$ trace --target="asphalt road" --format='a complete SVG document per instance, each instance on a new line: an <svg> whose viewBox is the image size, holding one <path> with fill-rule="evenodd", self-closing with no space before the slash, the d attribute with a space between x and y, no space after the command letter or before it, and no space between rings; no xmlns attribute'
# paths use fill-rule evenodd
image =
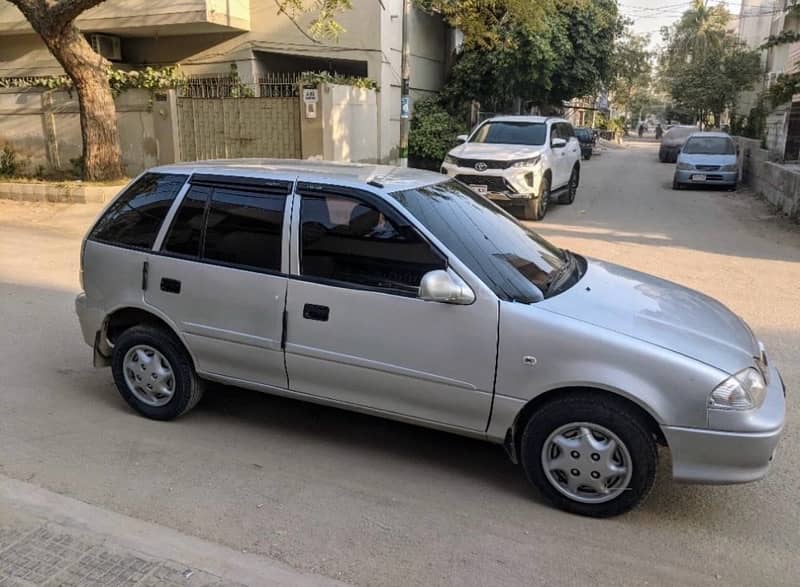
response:
<svg viewBox="0 0 800 587"><path fill-rule="evenodd" d="M797 585L800 574L800 418L800 229L772 216L767 206L741 193L669 190L672 166L657 163L653 144L631 144L629 149L609 151L585 163L582 186L572 207L553 206L536 229L562 247L657 274L713 295L744 317L764 340L789 389L789 422L773 468L766 481L734 488L673 485L665 452L654 492L642 509L612 520L589 520L559 512L546 505L497 446L373 418L230 388L213 387L196 410L176 422L158 423L135 416L116 393L108 370L92 370L89 349L82 343L72 305L77 290L79 240L98 207L0 203L0 473L106 508L359 585L537 585L642 584Z"/></svg>

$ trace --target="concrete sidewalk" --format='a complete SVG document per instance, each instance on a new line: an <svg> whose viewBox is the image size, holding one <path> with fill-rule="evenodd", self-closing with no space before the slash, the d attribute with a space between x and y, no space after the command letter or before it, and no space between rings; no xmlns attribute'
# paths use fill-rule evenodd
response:
<svg viewBox="0 0 800 587"><path fill-rule="evenodd" d="M0 475L0 587L27 587L31 586L64 587L118 586L165 587L190 586L205 587L282 586L287 585L313 587L344 585L331 579L299 572L285 565L251 554L243 553L166 528L114 513L53 493L30 484Z"/></svg>

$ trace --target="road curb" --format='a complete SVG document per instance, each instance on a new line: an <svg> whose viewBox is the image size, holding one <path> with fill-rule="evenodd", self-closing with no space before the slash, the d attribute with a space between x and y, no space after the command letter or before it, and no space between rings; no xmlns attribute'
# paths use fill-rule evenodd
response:
<svg viewBox="0 0 800 587"><path fill-rule="evenodd" d="M258 555L240 552L225 546L183 534L175 530L96 507L19 480L0 475L0 515L6 509L10 514L0 516L0 520L16 515L25 515L87 536L88 540L97 539L110 543L116 549L124 549L152 557L160 561L178 561L187 567L223 578L226 584L234 583L253 586L341 587L346 584L325 577L301 572L287 565Z"/></svg>

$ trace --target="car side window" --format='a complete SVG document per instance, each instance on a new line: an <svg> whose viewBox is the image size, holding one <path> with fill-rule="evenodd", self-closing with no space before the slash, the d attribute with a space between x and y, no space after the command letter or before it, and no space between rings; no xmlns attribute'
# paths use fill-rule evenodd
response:
<svg viewBox="0 0 800 587"><path fill-rule="evenodd" d="M185 195L175 216L162 249L167 252L183 256L199 257L208 198L212 191L210 187L193 185Z"/></svg>
<svg viewBox="0 0 800 587"><path fill-rule="evenodd" d="M123 194L115 201L96 224L90 234L90 239L106 243L139 249L151 249L162 224L175 198L187 179L188 175L149 173L142 176Z"/></svg>
<svg viewBox="0 0 800 587"><path fill-rule="evenodd" d="M286 195L253 192L242 189L220 187L214 189L207 217L202 259L221 262L245 268L280 272L281 262L283 219Z"/></svg>
<svg viewBox="0 0 800 587"><path fill-rule="evenodd" d="M558 138L562 138L560 135L560 131L559 127L560 125L556 123L551 126L551 133L550 140L551 144L554 139Z"/></svg>
<svg viewBox="0 0 800 587"><path fill-rule="evenodd" d="M262 190L250 190L245 187L193 185L182 201L164 244L163 250L169 253L197 258L210 262L230 265L241 268L278 272L281 268L283 218L287 193L272 193Z"/></svg>
<svg viewBox="0 0 800 587"><path fill-rule="evenodd" d="M349 196L329 195L310 196L304 195L301 202L300 219L300 274L305 277L404 295L416 295L422 276L429 271L446 268L446 263L434 249L411 227L397 225L371 204Z"/></svg>
<svg viewBox="0 0 800 587"><path fill-rule="evenodd" d="M567 139L572 138L576 136L574 130L574 129L571 124L567 123L563 123L563 133L566 137Z"/></svg>

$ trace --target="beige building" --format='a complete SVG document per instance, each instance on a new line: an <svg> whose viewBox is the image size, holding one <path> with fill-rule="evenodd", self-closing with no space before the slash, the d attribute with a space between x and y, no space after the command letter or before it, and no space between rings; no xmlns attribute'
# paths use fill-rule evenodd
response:
<svg viewBox="0 0 800 587"><path fill-rule="evenodd" d="M109 0L83 14L77 22L94 47L121 68L179 64L192 79L191 89L200 93L225 92L221 87L235 63L240 81L251 86L256 96L271 89L276 81L292 81L300 72L321 71L368 77L378 83L376 139L381 160L388 161L396 158L400 123L400 61L402 0L353 0L353 9L342 13L337 19L346 31L337 41L314 42L303 33L312 16L304 17L297 26L285 16L278 15L276 5L270 0ZM428 15L415 9L410 18L411 76L412 100L438 90L444 80L453 44L453 35L438 16ZM61 69L17 9L5 0L0 0L0 78L47 76L61 73Z"/></svg>

